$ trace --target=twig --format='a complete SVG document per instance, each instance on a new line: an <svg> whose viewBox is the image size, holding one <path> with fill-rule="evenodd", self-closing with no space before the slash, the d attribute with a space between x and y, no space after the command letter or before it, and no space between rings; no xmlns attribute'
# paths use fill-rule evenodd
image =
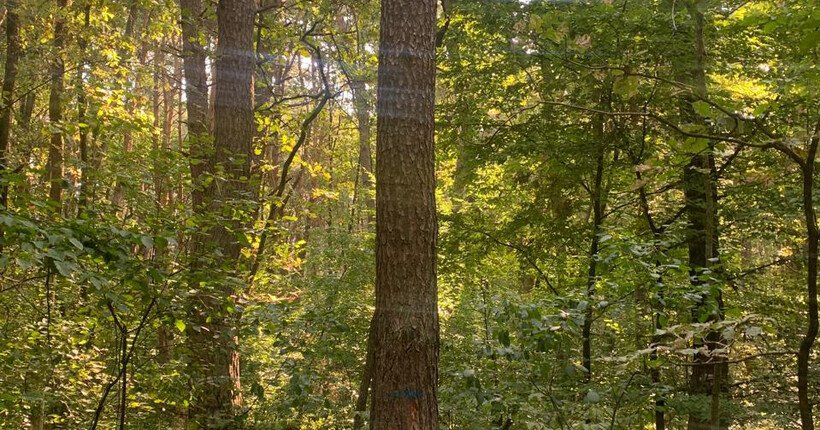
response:
<svg viewBox="0 0 820 430"><path fill-rule="evenodd" d="M140 323L137 327L129 351L124 355L124 359L119 372L116 377L107 384L104 389L95 412L94 418L90 427L90 430L96 430L100 418L108 396L113 387L118 383L120 379L124 377L128 364L133 355L137 341L138 341L140 332L145 325L149 315L155 304L156 304L157 298L153 297L142 317Z"/></svg>
<svg viewBox="0 0 820 430"><path fill-rule="evenodd" d="M534 268L550 289L554 294L559 295L557 289L555 288L546 274L536 263L532 258L530 254L526 249L514 244L505 242L498 239L486 232L466 227L466 230L481 234L497 244L515 250L522 254L528 264Z"/></svg>

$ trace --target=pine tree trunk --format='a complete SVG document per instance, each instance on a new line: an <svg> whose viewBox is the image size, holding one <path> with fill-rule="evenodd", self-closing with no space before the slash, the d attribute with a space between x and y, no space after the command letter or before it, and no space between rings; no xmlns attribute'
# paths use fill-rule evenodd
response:
<svg viewBox="0 0 820 430"><path fill-rule="evenodd" d="M220 0L217 7L218 35L214 108L214 178L206 191L210 199L207 205L209 215L216 218L215 224L208 232L207 243L215 248L207 250L210 260L205 262L213 272L224 274L220 281L212 282L196 298L193 325L206 328L200 332L191 332L192 344L198 346L195 367L207 383L195 380L191 417L198 425L207 428L236 428L235 415L242 401L240 379L236 317L226 312L227 301L233 301L236 292L225 276L237 276L241 249L237 236L244 227L244 223L233 216L235 210L248 216L252 213L239 202L247 199L250 191L249 177L254 132L253 89L254 56L253 51L253 30L256 7L254 0Z"/></svg>
<svg viewBox="0 0 820 430"><path fill-rule="evenodd" d="M434 134L436 0L382 0L381 7L377 116L377 233L376 248L377 260L373 382L372 387L371 428L380 430L407 429L431 430L438 429L437 387L439 343L436 272L436 253L437 229L435 199Z"/></svg>

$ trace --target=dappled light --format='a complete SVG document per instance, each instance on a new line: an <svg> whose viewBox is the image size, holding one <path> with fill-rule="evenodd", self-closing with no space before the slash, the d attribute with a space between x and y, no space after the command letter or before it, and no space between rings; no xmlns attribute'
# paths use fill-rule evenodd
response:
<svg viewBox="0 0 820 430"><path fill-rule="evenodd" d="M519 430L814 430L820 417L820 354L818 346L818 150L820 138L820 3L806 0L4 0L0 10L0 429Z"/></svg>

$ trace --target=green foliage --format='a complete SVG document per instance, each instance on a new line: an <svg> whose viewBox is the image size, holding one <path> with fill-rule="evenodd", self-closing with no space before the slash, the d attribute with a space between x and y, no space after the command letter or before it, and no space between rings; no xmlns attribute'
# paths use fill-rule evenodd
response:
<svg viewBox="0 0 820 430"><path fill-rule="evenodd" d="M437 202L439 214L438 272L440 313L439 406L442 429L652 429L656 411L663 412L668 428L686 428L689 418L711 419L712 397L692 389L691 376L703 357L728 359L728 380L718 397L721 420L739 428L776 429L796 427L796 353L806 328L806 240L800 165L783 148L802 158L817 131L820 87L820 7L809 0L741 2L685 2L449 0L440 9L437 92ZM211 168L212 135L196 140L210 152L197 159L188 130L178 3L76 0L64 10L51 3L19 2L23 53L11 106L11 136L0 177L10 196L0 218L0 429L33 428L40 421L66 428L115 428L123 412L129 428L185 428L193 385L189 369L203 351L191 340L222 336L238 342L242 401L237 420L247 429L351 429L366 356L375 281L374 190L360 161L359 120L375 113L379 7L376 1L287 1L280 7L262 1L254 30L256 126L253 154L234 154L252 164L247 193L235 196L218 210L194 205L193 194L226 185L226 172ZM702 268L691 263L687 245L697 233L688 214L686 174L703 172L715 183L718 257ZM58 57L52 44L57 17L66 18L64 121L49 122L49 66ZM63 136L62 202L48 201L49 134ZM206 2L199 42L213 62L217 37L214 2ZM695 86L696 12L704 13L704 94ZM240 261L227 261L207 234L221 228L241 249ZM809 374L810 399L820 397L816 346ZM583 367L584 324L590 323L591 369ZM708 168L690 165L698 153L714 161ZM718 335L721 344L711 349L702 341ZM311 113L326 95L332 96L313 117ZM214 323L231 326L210 335ZM595 200L603 209L596 224ZM364 129L377 132L373 118Z"/></svg>

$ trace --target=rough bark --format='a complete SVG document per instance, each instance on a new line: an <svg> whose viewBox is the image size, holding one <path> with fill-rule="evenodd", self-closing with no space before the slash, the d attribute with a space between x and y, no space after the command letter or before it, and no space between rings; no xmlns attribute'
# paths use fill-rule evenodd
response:
<svg viewBox="0 0 820 430"><path fill-rule="evenodd" d="M381 4L380 40L378 76L377 133L376 261L377 265L371 420L371 429L438 429L437 387L439 342L436 272L436 251L437 231L435 199L434 133L436 0L383 0Z"/></svg>
<svg viewBox="0 0 820 430"><path fill-rule="evenodd" d="M4 67L4 73L2 89L2 104L0 114L0 180L9 168L8 163L9 142L11 123L13 96L21 51L19 28L19 16L17 12L17 0L9 0L7 4L6 27L6 61ZM0 207L7 208L8 204L8 186L4 181L0 186Z"/></svg>
<svg viewBox="0 0 820 430"><path fill-rule="evenodd" d="M27 129L30 125L36 100L36 91L29 91L24 97L22 101L19 123L20 127Z"/></svg>
<svg viewBox="0 0 820 430"><path fill-rule="evenodd" d="M245 209L240 202L248 198L252 142L254 134L253 89L254 56L253 51L253 27L256 8L254 0L220 0L217 7L218 35L214 108L214 178L206 191L211 200L207 203L209 216L217 218L215 224L208 232L208 255L221 255L205 262L213 271L234 276L239 268L241 245L236 237L245 224L234 216L234 211ZM239 374L239 361L235 319L225 309L235 294L235 288L223 279L209 284L195 299L196 303L192 323L204 330L191 332L192 344L197 345L191 409L191 419L200 426L206 428L237 428L235 413L242 401Z"/></svg>

